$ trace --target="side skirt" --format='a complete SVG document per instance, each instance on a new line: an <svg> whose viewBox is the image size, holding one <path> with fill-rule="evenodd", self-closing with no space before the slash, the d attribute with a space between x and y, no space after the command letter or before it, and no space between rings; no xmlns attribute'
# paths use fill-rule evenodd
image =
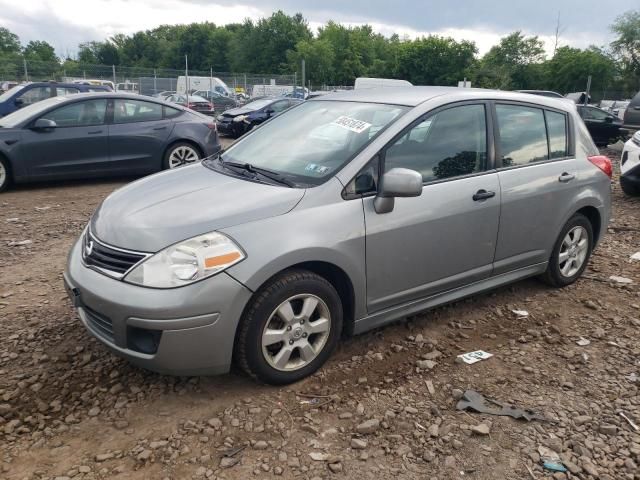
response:
<svg viewBox="0 0 640 480"><path fill-rule="evenodd" d="M366 317L356 320L353 333L357 335L392 322L401 318L408 316L449 303L520 280L541 274L547 269L547 261L496 276L458 288L440 293L426 298L410 302L380 311Z"/></svg>

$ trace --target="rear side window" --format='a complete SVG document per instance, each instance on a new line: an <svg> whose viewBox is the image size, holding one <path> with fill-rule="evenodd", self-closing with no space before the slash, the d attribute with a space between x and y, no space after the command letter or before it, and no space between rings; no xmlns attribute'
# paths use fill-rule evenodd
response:
<svg viewBox="0 0 640 480"><path fill-rule="evenodd" d="M173 118L179 116L182 112L182 111L171 107L165 106L163 106L164 110L164 117L167 118Z"/></svg>
<svg viewBox="0 0 640 480"><path fill-rule="evenodd" d="M545 115L547 124L547 129L549 140L549 144L550 158L553 159L563 158L568 156L567 125L567 118L565 114L549 111L545 111Z"/></svg>
<svg viewBox="0 0 640 480"><path fill-rule="evenodd" d="M548 160L548 152L547 137L544 114L542 109L528 107L517 105L496 105L496 109L500 138L500 149L502 157L502 167L518 166Z"/></svg>
<svg viewBox="0 0 640 480"><path fill-rule="evenodd" d="M120 124L125 123L152 121L161 120L163 115L163 105L144 101L124 99L116 99L114 103L114 123Z"/></svg>
<svg viewBox="0 0 640 480"><path fill-rule="evenodd" d="M58 127L77 127L99 125L104 125L107 102L106 98L86 101L77 102L58 108L49 112L41 117L43 118L55 121Z"/></svg>
<svg viewBox="0 0 640 480"><path fill-rule="evenodd" d="M406 131L385 153L385 172L393 168L407 168L420 172L424 182L439 180L481 172L486 169L487 150L485 105L464 105L443 110L432 115Z"/></svg>

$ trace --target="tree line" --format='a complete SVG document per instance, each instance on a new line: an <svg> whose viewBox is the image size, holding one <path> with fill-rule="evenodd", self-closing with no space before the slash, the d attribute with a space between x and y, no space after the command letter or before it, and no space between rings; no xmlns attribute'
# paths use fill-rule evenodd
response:
<svg viewBox="0 0 640 480"><path fill-rule="evenodd" d="M632 93L640 89L640 9L620 15L610 27L615 37L611 44L582 49L557 45L552 56L546 57L543 42L536 36L527 36L518 31L505 36L483 56L479 57L475 42L433 35L414 39L402 39L397 35L386 37L373 31L369 25L351 27L330 21L313 33L302 14L288 15L279 10L267 18L220 26L209 22L184 25L164 25L129 35L119 34L107 39L80 44L75 58L58 58L53 47L45 41L31 41L23 46L16 35L5 28L0 28L0 62L24 59L31 62L56 63L63 67L100 64L173 69L183 69L186 54L192 70L223 72L245 72L270 74L299 72L301 60L305 59L307 79L314 85L352 85L356 77L364 76L406 79L419 85L454 85L465 77L479 87L506 89L548 89L564 93L584 89L588 75L592 76L592 92L607 90Z"/></svg>

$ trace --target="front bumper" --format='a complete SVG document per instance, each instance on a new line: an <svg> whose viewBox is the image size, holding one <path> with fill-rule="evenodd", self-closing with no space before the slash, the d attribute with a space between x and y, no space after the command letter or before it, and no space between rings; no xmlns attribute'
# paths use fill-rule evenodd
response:
<svg viewBox="0 0 640 480"><path fill-rule="evenodd" d="M161 373L179 375L205 375L229 372L236 328L244 308L253 293L224 272L188 286L171 289L157 289L141 287L108 277L85 266L82 262L80 248L81 244L78 240L70 252L64 278L65 286L71 297L83 324L92 335L114 352L138 366ZM157 339L153 353L143 353L134 340L140 332Z"/></svg>

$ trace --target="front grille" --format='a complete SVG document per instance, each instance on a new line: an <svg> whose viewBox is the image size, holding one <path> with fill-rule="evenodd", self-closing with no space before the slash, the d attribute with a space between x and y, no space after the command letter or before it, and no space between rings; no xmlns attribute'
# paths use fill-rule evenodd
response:
<svg viewBox="0 0 640 480"><path fill-rule="evenodd" d="M107 246L101 243L89 231L84 235L82 253L84 261L87 266L92 266L112 274L119 278L135 265L146 257L147 255L143 253L127 251Z"/></svg>
<svg viewBox="0 0 640 480"><path fill-rule="evenodd" d="M88 307L84 306L87 322L90 328L97 334L113 343L114 341L113 325L111 320L107 317L96 312Z"/></svg>

